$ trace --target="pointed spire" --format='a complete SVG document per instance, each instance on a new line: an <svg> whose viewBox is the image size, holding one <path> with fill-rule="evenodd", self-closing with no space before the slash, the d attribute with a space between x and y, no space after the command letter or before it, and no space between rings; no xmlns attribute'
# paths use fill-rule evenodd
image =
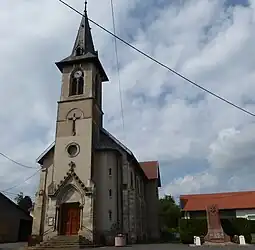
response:
<svg viewBox="0 0 255 250"><path fill-rule="evenodd" d="M87 13L87 0L85 0L85 8L84 13Z"/></svg>
<svg viewBox="0 0 255 250"><path fill-rule="evenodd" d="M72 52L72 56L79 56L84 55L89 52L93 54L96 54L94 47L91 31L91 29L89 25L89 22L87 12L87 0L85 2L84 14L82 18L81 22Z"/></svg>

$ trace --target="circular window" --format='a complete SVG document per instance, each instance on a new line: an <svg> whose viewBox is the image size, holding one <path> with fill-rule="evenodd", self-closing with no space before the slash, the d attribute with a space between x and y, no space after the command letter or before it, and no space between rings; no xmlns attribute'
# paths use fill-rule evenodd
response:
<svg viewBox="0 0 255 250"><path fill-rule="evenodd" d="M79 146L76 144L70 144L69 146L68 144L67 151L70 157L74 157L78 155L79 151Z"/></svg>

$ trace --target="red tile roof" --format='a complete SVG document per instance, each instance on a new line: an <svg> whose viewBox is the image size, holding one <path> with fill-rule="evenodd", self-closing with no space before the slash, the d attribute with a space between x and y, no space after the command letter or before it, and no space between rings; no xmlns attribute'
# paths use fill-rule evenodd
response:
<svg viewBox="0 0 255 250"><path fill-rule="evenodd" d="M159 165L158 161L148 161L146 162L139 162L139 163L145 174L149 180L156 179L160 178L159 177L159 172L158 167L159 169Z"/></svg>
<svg viewBox="0 0 255 250"><path fill-rule="evenodd" d="M255 207L255 191L248 191L244 192L232 192L224 193L206 194L186 195L182 195L180 196L180 200L181 206L183 211L201 211L206 210L206 206L213 204L217 204L220 210L221 209L254 209Z"/></svg>

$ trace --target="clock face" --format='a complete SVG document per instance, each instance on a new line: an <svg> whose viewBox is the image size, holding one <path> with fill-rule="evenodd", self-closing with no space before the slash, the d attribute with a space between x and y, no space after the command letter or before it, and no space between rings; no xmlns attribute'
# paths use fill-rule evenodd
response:
<svg viewBox="0 0 255 250"><path fill-rule="evenodd" d="M82 76L82 72L83 71L79 70L75 72L74 75L75 78L80 78Z"/></svg>

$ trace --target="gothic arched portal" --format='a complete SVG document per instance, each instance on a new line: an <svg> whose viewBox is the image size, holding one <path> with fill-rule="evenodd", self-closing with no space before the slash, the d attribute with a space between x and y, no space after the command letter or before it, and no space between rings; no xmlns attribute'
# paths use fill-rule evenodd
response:
<svg viewBox="0 0 255 250"><path fill-rule="evenodd" d="M85 197L84 197L83 193L76 185L69 183L59 192L56 198L57 198L57 206L59 209L58 216L58 233L62 235L77 235L79 231L82 227L82 209L84 205L85 201Z"/></svg>

